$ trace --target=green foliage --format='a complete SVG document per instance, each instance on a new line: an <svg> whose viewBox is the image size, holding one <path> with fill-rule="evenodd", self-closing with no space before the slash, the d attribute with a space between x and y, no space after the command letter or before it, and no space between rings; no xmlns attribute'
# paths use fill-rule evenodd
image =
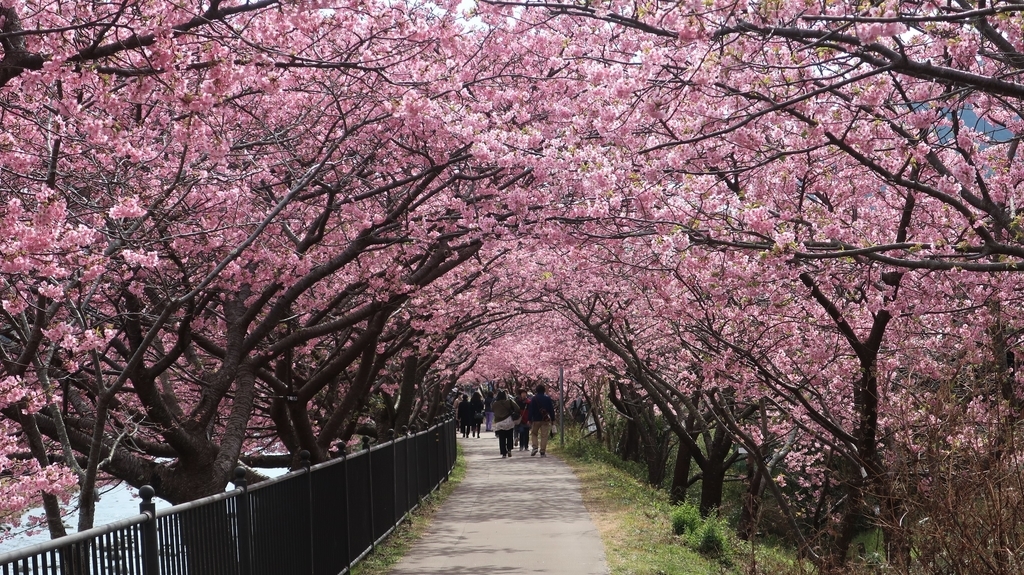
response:
<svg viewBox="0 0 1024 575"><path fill-rule="evenodd" d="M707 575L711 573L724 573L738 575L737 571L723 570L719 563L702 555L687 545L680 544L679 538L673 535L670 516L674 508L669 502L666 493L647 484L645 471L624 463L614 454L610 453L595 441L569 435L567 428L565 449L555 449L558 456L572 467L581 483L583 499L598 528L605 546L606 557L611 575Z"/></svg>
<svg viewBox="0 0 1024 575"><path fill-rule="evenodd" d="M814 572L813 567L800 562L792 548L780 541L753 543L736 539L727 511L739 504L723 500L723 510L706 519L700 517L698 508L692 503L671 505L666 490L652 487L646 483L646 469L632 462L625 462L594 439L585 437L576 429L567 427L565 449L554 448L558 455L572 467L580 481L584 500L601 533L611 575L804 575ZM726 496L738 499L744 492L738 482L735 489L726 491Z"/></svg>
<svg viewBox="0 0 1024 575"><path fill-rule="evenodd" d="M883 533L881 529L872 526L856 535L851 545L849 553L849 558L855 562L868 565L880 565L885 563L885 549Z"/></svg>
<svg viewBox="0 0 1024 575"><path fill-rule="evenodd" d="M716 557L722 557L729 554L729 543L724 522L717 517L709 517L688 533L687 542L692 548L705 555Z"/></svg>
<svg viewBox="0 0 1024 575"><path fill-rule="evenodd" d="M725 557L729 555L731 543L729 534L731 530L725 519L716 514L706 518L702 518L698 509L694 504L684 503L673 508L671 514L671 522L674 533L680 537L691 548L705 555L712 557Z"/></svg>
<svg viewBox="0 0 1024 575"><path fill-rule="evenodd" d="M698 508L691 504L685 503L678 506L672 510L671 519L674 533L677 535L686 535L696 530L701 526L702 522Z"/></svg>
<svg viewBox="0 0 1024 575"><path fill-rule="evenodd" d="M565 435L565 453L571 457L581 461L606 464L626 472L633 477L641 481L645 481L647 476L646 468L642 463L631 461L624 461L617 455L607 450L603 445L589 437L584 437L578 428L572 427L567 427Z"/></svg>

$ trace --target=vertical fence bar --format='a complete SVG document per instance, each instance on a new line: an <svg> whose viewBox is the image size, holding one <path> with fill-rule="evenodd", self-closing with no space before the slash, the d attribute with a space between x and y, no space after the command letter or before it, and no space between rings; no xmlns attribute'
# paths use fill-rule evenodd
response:
<svg viewBox="0 0 1024 575"><path fill-rule="evenodd" d="M447 443L448 447L448 458L446 463L448 467L447 475L449 478L453 469L457 454L457 449L456 440L454 436L453 430L455 426L455 421L453 417L448 417L446 425L446 433L448 433Z"/></svg>
<svg viewBox="0 0 1024 575"><path fill-rule="evenodd" d="M374 508L373 471L372 460L370 450L370 438L365 436L362 439L367 459L367 483L368 487L370 511L369 512L369 523L370 539L371 543L370 548L375 550L376 544L375 516L376 512Z"/></svg>
<svg viewBox="0 0 1024 575"><path fill-rule="evenodd" d="M433 464L429 466L430 482L430 490L432 493L439 484L439 478L443 463L438 457L438 450L440 437L438 429L432 427L429 432L428 437L428 442L427 446L430 452L429 459Z"/></svg>
<svg viewBox="0 0 1024 575"><path fill-rule="evenodd" d="M429 427L419 434L416 439L418 456L423 463L422 470L419 474L419 482L420 486L419 497L421 500L431 493L430 481L430 465L429 432Z"/></svg>
<svg viewBox="0 0 1024 575"><path fill-rule="evenodd" d="M414 480L414 476L415 440L416 427L412 426L407 430L405 450L406 460L406 496L409 502L408 507L411 512L418 504L419 499L418 494L418 489L413 487L416 483ZM411 432L412 435L407 434Z"/></svg>
<svg viewBox="0 0 1024 575"><path fill-rule="evenodd" d="M140 488L139 493L143 500L140 504L140 512L150 517L142 526L143 534L142 542L143 570L144 575L159 575L157 532L156 509L153 499L155 495L155 489L147 484Z"/></svg>
<svg viewBox="0 0 1024 575"><path fill-rule="evenodd" d="M408 426L403 426L400 431L401 435L401 454L399 455L396 445L396 474L399 478L396 487L396 491L401 494L401 500L402 518L410 511L412 505L408 496L408 446L409 442L408 437Z"/></svg>
<svg viewBox="0 0 1024 575"><path fill-rule="evenodd" d="M447 415L441 416L439 427L440 425L442 443L444 472L444 481L448 481L450 476L451 468L449 464L449 434L450 430L448 424Z"/></svg>
<svg viewBox="0 0 1024 575"><path fill-rule="evenodd" d="M353 564L352 559L351 526L350 513L349 484L348 470L347 447L343 444L338 447L342 458L342 462L345 488L344 491L344 508L343 513L346 524L345 535L345 553L348 572L351 572Z"/></svg>
<svg viewBox="0 0 1024 575"><path fill-rule="evenodd" d="M251 539L250 508L245 469L239 465L234 472L235 478L232 483L242 491L236 500L236 523L238 542L239 564L239 575L251 575Z"/></svg>
<svg viewBox="0 0 1024 575"><path fill-rule="evenodd" d="M394 429L389 429L387 433L391 444L392 472L392 498L393 504L392 525L397 526L403 514L399 508L398 498L397 459L397 441L396 434Z"/></svg>
<svg viewBox="0 0 1024 575"><path fill-rule="evenodd" d="M444 454L445 448L443 441L443 433L444 429L437 419L435 425L433 447L434 445L434 455L437 462L437 474L435 480L435 487L439 488L442 482L446 477L447 471Z"/></svg>
<svg viewBox="0 0 1024 575"><path fill-rule="evenodd" d="M436 461L436 451L434 441L433 441L436 430L430 427L425 434L424 441L424 451L427 456L427 494L432 493L437 483L436 477L440 462Z"/></svg>
<svg viewBox="0 0 1024 575"><path fill-rule="evenodd" d="M305 489L305 495L304 499L309 511L306 528L308 536L306 539L311 570L316 564L316 560L314 556L314 548L312 543L315 537L314 531L312 490L310 452L302 449L299 453L301 467L303 467L305 471L302 482Z"/></svg>

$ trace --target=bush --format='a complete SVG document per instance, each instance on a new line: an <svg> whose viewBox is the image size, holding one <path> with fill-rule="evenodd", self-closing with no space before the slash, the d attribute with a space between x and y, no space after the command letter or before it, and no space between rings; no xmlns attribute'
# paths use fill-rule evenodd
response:
<svg viewBox="0 0 1024 575"><path fill-rule="evenodd" d="M699 528L702 522L698 508L691 504L685 503L674 508L671 515L671 519L673 530L676 535L686 535L694 531Z"/></svg>
<svg viewBox="0 0 1024 575"><path fill-rule="evenodd" d="M691 504L685 503L674 508L671 513L671 521L673 530L676 535L683 536L686 544L691 548L705 555L720 557L728 555L729 541L727 534L729 528L724 518L714 514L706 519L702 518L697 507Z"/></svg>
<svg viewBox="0 0 1024 575"><path fill-rule="evenodd" d="M715 556L721 555L727 550L727 543L725 531L722 521L716 518L708 518L697 529L693 530L688 538L691 546L699 552L703 554Z"/></svg>
<svg viewBox="0 0 1024 575"><path fill-rule="evenodd" d="M646 481L646 468L642 463L622 460L619 456L607 450L602 444L597 442L590 437L586 437L576 426L566 428L565 433L566 442L565 447L566 454L579 460L587 462L607 464L624 471L641 481Z"/></svg>

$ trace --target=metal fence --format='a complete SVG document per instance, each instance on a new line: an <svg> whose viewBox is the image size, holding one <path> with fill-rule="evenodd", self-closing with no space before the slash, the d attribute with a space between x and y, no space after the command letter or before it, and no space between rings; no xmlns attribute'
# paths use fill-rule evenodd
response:
<svg viewBox="0 0 1024 575"><path fill-rule="evenodd" d="M143 485L139 515L94 529L0 555L0 575L278 575L282 574L339 575L348 572L450 475L456 456L454 420L449 419L424 431L410 433L378 445L320 464L306 467L247 488L243 468L236 469L236 490L156 511L152 499L154 491Z"/></svg>

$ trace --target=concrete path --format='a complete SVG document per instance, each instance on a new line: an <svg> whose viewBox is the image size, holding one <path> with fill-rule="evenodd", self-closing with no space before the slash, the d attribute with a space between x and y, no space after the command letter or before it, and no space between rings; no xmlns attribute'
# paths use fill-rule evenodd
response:
<svg viewBox="0 0 1024 575"><path fill-rule="evenodd" d="M392 571L390 575L490 575L513 574L602 575L608 573L600 537L582 501L577 480L567 465L553 457L530 457L529 452L516 450L510 459L501 459L497 441L493 434L481 431L481 438L458 439L466 458L467 468L466 477L439 509L427 531Z"/></svg>

